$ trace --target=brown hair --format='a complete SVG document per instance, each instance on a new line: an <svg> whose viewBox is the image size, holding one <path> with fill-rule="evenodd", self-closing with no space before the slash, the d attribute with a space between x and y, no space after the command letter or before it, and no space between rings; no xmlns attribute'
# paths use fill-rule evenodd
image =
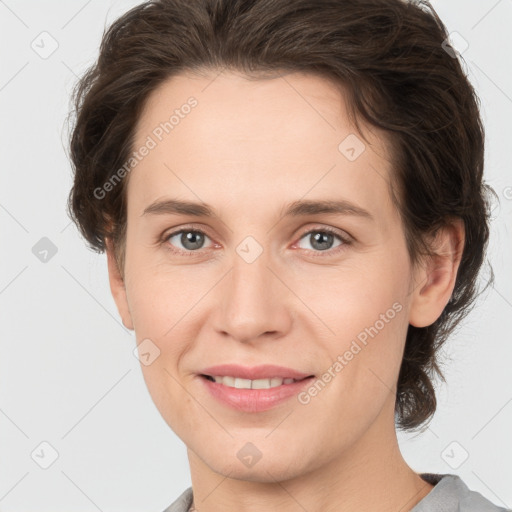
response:
<svg viewBox="0 0 512 512"><path fill-rule="evenodd" d="M76 85L73 93L75 121L70 140L70 153L75 177L68 204L69 214L93 250L104 252L106 239L112 240L120 270L123 274L126 225L126 178L99 200L93 193L122 167L133 150L134 129L148 95L165 80L181 72L228 69L263 77L281 71L298 71L320 75L337 83L347 92L349 112L359 132L358 118L384 130L392 150L393 175L391 193L402 219L411 261L415 264L421 254L430 254L427 238L455 217L464 220L465 244L453 294L441 315L431 326L420 328L409 326L396 392L396 422L398 427L410 431L430 419L437 406L432 380L436 373L444 380L437 358L439 348L470 309L477 294L477 276L482 265L489 236L490 203L487 194L493 190L483 183L484 132L479 112L479 99L464 73L456 53L447 44L448 32L428 1L372 0L156 0L134 7L114 22L103 35L99 57Z"/></svg>

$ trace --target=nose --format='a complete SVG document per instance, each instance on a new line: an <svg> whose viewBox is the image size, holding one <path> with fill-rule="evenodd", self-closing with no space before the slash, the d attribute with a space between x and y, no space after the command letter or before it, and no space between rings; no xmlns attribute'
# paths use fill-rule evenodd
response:
<svg viewBox="0 0 512 512"><path fill-rule="evenodd" d="M284 277L275 264L271 265L270 259L265 251L254 261L249 262L235 252L231 270L217 289L214 325L218 332L244 343L249 343L258 339L262 336L278 338L282 336L289 330L292 323L292 293L283 282Z"/></svg>

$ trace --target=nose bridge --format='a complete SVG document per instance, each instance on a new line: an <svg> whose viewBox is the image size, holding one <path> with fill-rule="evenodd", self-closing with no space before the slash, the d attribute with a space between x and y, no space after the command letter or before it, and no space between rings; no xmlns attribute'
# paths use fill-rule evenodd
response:
<svg viewBox="0 0 512 512"><path fill-rule="evenodd" d="M272 264L270 254L263 246L258 247L256 242L249 237L237 247L233 257L232 269L222 289L221 312L217 327L221 330L240 340L251 340L266 332L273 332L284 330L287 315L284 306L282 285L269 268Z"/></svg>

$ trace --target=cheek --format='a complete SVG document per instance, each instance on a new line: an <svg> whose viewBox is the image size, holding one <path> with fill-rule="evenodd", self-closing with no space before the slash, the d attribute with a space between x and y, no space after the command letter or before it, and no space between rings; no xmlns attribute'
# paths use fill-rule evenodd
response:
<svg viewBox="0 0 512 512"><path fill-rule="evenodd" d="M375 254L372 265L368 259L363 267L356 264L343 268L334 269L320 281L312 277L304 277L300 284L297 293L310 307L321 322L314 321L318 353L327 353L326 380L330 379L328 386L334 388L336 396L343 397L338 403L349 404L357 414L368 414L382 406L391 392L394 396L408 325L408 266L406 254L396 254L393 259L389 255Z"/></svg>
<svg viewBox="0 0 512 512"><path fill-rule="evenodd" d="M151 364L144 365L141 357L141 369L149 392L154 402L166 421L172 421L178 411L177 407L183 399L183 388L177 383L180 379L179 370L182 359L193 346L194 335L190 328L194 312L193 306L204 293L176 272L145 272L140 270L136 275L132 274L132 278L127 289L131 313L135 329L137 344L148 338L157 348L155 349L157 355Z"/></svg>
<svg viewBox="0 0 512 512"><path fill-rule="evenodd" d="M403 331L403 319L406 315L409 276L407 270L407 261L399 255L393 257L380 251L366 258L344 262L336 268L320 268L315 271L302 270L294 277L290 277L293 283L293 290L306 307L298 308L304 311L303 318L307 325L318 325L317 332L324 333L326 339L331 339L334 346L343 348L346 342L359 336L362 341L369 336L368 329L375 335L380 334L380 339L390 337L392 329Z"/></svg>
<svg viewBox="0 0 512 512"><path fill-rule="evenodd" d="M141 336L147 337L154 336L162 341L177 334L182 327L189 325L194 314L194 309L199 306L201 298L215 285L216 276L209 275L202 269L191 266L180 266L172 268L164 265L150 267L142 265L137 266L137 271L131 274L131 278L127 287L127 294L131 313L136 329Z"/></svg>

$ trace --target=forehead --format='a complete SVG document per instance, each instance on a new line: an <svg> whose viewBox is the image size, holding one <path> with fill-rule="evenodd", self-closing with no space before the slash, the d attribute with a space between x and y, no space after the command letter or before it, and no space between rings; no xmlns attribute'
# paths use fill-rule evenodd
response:
<svg viewBox="0 0 512 512"><path fill-rule="evenodd" d="M277 126L287 128L280 135L280 139L290 141L311 138L315 131L318 136L324 137L329 133L336 140L345 133L355 133L357 129L349 122L344 86L324 77L300 72L283 74L273 78L251 78L236 72L203 72L199 74L188 71L169 78L157 87L147 98L136 127L136 143L144 143L143 137L152 132L176 113L170 127L174 136L190 127L198 137L203 133L210 135L209 126L238 132L235 139L253 142L257 139L268 139ZM379 137L368 132L371 144L385 152L386 148ZM192 97L197 105L190 109L187 105Z"/></svg>
<svg viewBox="0 0 512 512"><path fill-rule="evenodd" d="M136 189L139 207L147 206L148 202L166 194L181 195L214 203L230 201L234 194L243 194L248 205L271 200L272 196L286 202L295 200L307 194L312 198L315 194L327 199L335 199L344 192L374 206L375 213L379 216L379 208L387 208L387 185L390 162L389 150L381 133L373 128L364 131L368 142L363 140L349 120L343 89L322 77L300 73L292 73L275 78L251 79L239 74L225 73L201 75L185 73L170 78L150 94L136 126L134 149L140 148L152 140L151 149L130 174L129 189Z"/></svg>

